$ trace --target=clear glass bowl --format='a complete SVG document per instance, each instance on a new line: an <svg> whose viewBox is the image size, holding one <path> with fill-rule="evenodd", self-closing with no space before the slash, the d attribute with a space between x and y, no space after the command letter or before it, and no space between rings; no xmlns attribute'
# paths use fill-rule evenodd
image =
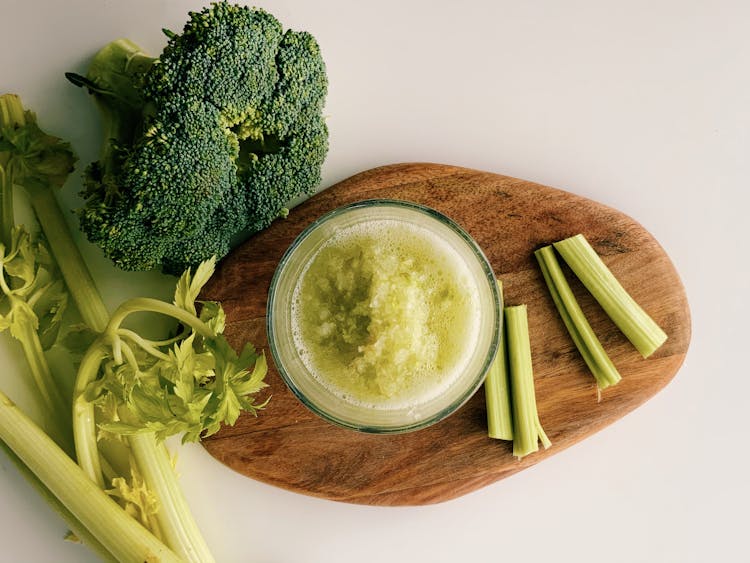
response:
<svg viewBox="0 0 750 563"><path fill-rule="evenodd" d="M454 412L472 396L482 383L495 355L498 344L500 321L498 292L493 271L484 254L474 240L452 220L431 208L409 202L397 200L374 199L362 201L339 208L317 219L301 233L282 257L271 283L267 309L267 332L271 354L279 373L289 388L306 407L332 423L360 431L374 433L395 433L416 430L438 422ZM334 391L315 376L306 363L293 336L293 302L296 286L316 254L339 230L370 221L383 219L403 222L426 230L448 244L463 263L476 290L479 315L477 337L464 369L434 396L425 401L396 408L380 408L375 405L363 406Z"/></svg>

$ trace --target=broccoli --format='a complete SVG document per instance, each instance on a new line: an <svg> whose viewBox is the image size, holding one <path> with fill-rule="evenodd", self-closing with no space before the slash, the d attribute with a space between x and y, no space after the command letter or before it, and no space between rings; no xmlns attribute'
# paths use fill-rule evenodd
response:
<svg viewBox="0 0 750 563"><path fill-rule="evenodd" d="M286 215L289 202L300 195L311 194L319 184L321 168L328 149L328 131L322 112L327 89L325 66L316 40L306 32L283 31L279 20L263 10L219 2L191 14L181 35L165 30L169 41L158 59L147 56L133 41L121 39L108 44L95 56L85 77L70 73L66 75L75 85L85 86L94 97L103 117L105 140L99 160L89 165L84 174L84 206L78 211L81 229L117 266L125 270L149 270L160 266L166 273L177 273L212 256L223 257L239 239L267 227L275 219Z"/></svg>

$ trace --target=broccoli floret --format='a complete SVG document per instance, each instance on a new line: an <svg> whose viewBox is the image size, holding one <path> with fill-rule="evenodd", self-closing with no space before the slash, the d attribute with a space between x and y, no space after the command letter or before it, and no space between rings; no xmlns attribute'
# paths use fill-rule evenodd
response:
<svg viewBox="0 0 750 563"><path fill-rule="evenodd" d="M117 40L104 47L93 59L86 77L67 75L74 84L87 87L103 113L105 140L100 159L87 168L84 178L85 205L79 212L81 230L124 270L147 270L157 267L174 274L213 255L223 257L240 234L250 234L268 226L276 218L285 215L290 200L315 191L328 147L328 131L322 113L327 87L326 71L318 44L308 32L284 31L276 18L262 10L220 2L192 14L181 35L164 30L170 40L157 60L148 56L129 40Z"/></svg>

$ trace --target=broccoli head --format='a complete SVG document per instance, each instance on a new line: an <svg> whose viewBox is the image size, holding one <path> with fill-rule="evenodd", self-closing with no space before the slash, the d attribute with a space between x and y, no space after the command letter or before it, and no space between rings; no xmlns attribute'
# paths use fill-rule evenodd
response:
<svg viewBox="0 0 750 563"><path fill-rule="evenodd" d="M322 113L327 87L325 67L317 42L309 33L285 31L275 17L262 10L219 2L191 15L181 34L165 31L169 41L158 59L145 55L135 43L122 39L108 44L95 56L85 77L68 73L69 80L88 89L102 112L105 138L100 158L85 169L84 186L85 205L78 211L82 231L119 267L126 270L146 270L158 267L175 274L212 256L223 257L237 237L266 228L275 218L286 215L289 200L315 191L328 147L328 132Z"/></svg>

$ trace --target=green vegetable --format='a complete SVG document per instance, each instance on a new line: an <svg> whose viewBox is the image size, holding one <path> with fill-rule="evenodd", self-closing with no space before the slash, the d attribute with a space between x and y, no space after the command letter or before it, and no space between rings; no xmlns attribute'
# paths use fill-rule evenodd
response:
<svg viewBox="0 0 750 563"><path fill-rule="evenodd" d="M160 266L166 271L175 274L212 256L223 257L236 237L266 228L275 218L286 215L289 201L302 194L311 194L320 182L320 170L328 149L328 134L322 111L328 84L324 64L316 41L309 33L285 31L273 16L261 10L220 2L191 15L181 34L166 32L169 43L157 59L150 58L129 40L117 40L104 47L93 59L86 77L68 73L69 80L87 88L101 110L106 134L100 159L89 166L85 174L85 207L79 212L82 231L122 269L145 270Z"/></svg>
<svg viewBox="0 0 750 563"><path fill-rule="evenodd" d="M15 466L19 472L56 513L63 519L69 528L66 539L83 543L100 556L103 561L117 563L112 555L99 541L49 489L44 484L14 452L0 438L0 447L8 458Z"/></svg>
<svg viewBox="0 0 750 563"><path fill-rule="evenodd" d="M143 524L156 523L155 529L169 546L188 561L207 562L212 560L176 480L166 451L160 441L169 436L182 433L183 441L193 441L217 431L222 424L234 424L242 409L253 413L259 407L250 397L265 385L266 362L249 344L238 356L220 333L224 330L224 314L219 303L205 303L198 315L195 299L214 271L214 261L210 260L197 267L194 277L189 270L178 281L173 304L147 298L130 299L116 310L106 327L83 356L76 380L74 395L74 432L79 463L92 478L103 486L114 479L106 474L119 464L129 470L114 471L120 480L116 484L132 510L144 515ZM152 313L170 316L184 327L175 337L160 341L151 340L124 326L131 314ZM124 441L128 448L112 461L111 453ZM139 480L143 481L150 495L136 494L140 486Z"/></svg>
<svg viewBox="0 0 750 563"><path fill-rule="evenodd" d="M622 286L583 235L579 234L554 244L555 248L617 326L636 348L644 358L648 357L666 341L667 335L637 303Z"/></svg>
<svg viewBox="0 0 750 563"><path fill-rule="evenodd" d="M88 475L102 486L112 483L131 511L141 515L142 523L155 531L173 549L188 561L207 562L213 559L199 531L175 478L168 455L160 441L171 435L182 434L184 441L194 441L219 430L221 424L234 424L242 409L253 413L259 407L250 397L265 385L266 362L249 344L238 357L221 334L224 328L224 314L219 303L205 303L199 315L194 301L214 269L214 260L201 263L193 276L189 270L179 279L173 304L147 298L130 299L117 309L104 329L83 356L75 383L73 424L78 462ZM152 313L170 316L184 327L175 337L160 341L151 340L124 326L131 314ZM140 492L143 484L149 494Z"/></svg>
<svg viewBox="0 0 750 563"><path fill-rule="evenodd" d="M488 430L488 437L504 440L513 440L513 428L509 382L507 364L505 333L503 315L500 315L501 329L496 356L486 377L484 385L487 414ZM502 282L497 279L498 291L500 298L500 311L503 311L503 301Z"/></svg>
<svg viewBox="0 0 750 563"><path fill-rule="evenodd" d="M45 353L56 340L67 304L68 297L57 266L51 257L47 240L29 232L24 225L15 225L14 208L14 186L25 187L32 202L36 202L43 186L60 186L72 169L75 159L68 144L39 130L33 114L24 110L17 95L0 95L0 215L2 222L0 233L0 332L7 330L21 345L42 407L44 428L62 448L72 454L73 448L70 427L70 401L63 395L64 385L52 376Z"/></svg>
<svg viewBox="0 0 750 563"><path fill-rule="evenodd" d="M52 252L18 225L9 229L10 245L0 244L3 295L1 324L23 343L29 341L27 358L44 397L53 397L54 382L47 379L49 370L41 343L55 341L63 301L60 274L88 329L78 332L78 340L94 341L82 356L73 399L73 414L55 420L50 432L73 432L77 461L89 479L116 498L127 514L135 516L184 560L204 563L213 560L182 495L162 439L179 432L189 441L217 430L222 423L233 424L242 409L253 411L258 407L249 396L262 387L267 364L249 345L238 356L221 335L225 318L219 303L204 303L199 314L195 299L215 268L213 259L199 265L193 277L189 271L179 279L173 304L147 298L132 299L124 304L110 317L63 220L53 189L61 185L74 159L68 145L40 131L32 113L24 111L18 96L0 96L0 126L4 179L12 171L11 185L26 188ZM173 338L152 341L123 324L132 314L145 312L169 315L184 327ZM26 475L33 474L70 509L68 505L11 442L6 442L27 466ZM74 530L92 519L93 504L85 515L62 513L70 519ZM12 190L5 191L1 200L3 217L15 218L4 209L12 204ZM104 511L100 527L106 526L109 513ZM57 452L49 451L49 457L54 461Z"/></svg>
<svg viewBox="0 0 750 563"><path fill-rule="evenodd" d="M93 545L104 558L123 562L141 563L145 561L178 562L182 560L132 518L90 479L71 458L55 444L49 436L24 415L8 397L0 391L0 439L18 458L44 488L52 493L70 519L75 519L96 541Z"/></svg>
<svg viewBox="0 0 750 563"><path fill-rule="evenodd" d="M602 390L619 382L622 378L591 328L572 291L556 258L554 249L550 246L546 246L534 252L554 303L572 339L595 378L599 389Z"/></svg>
<svg viewBox="0 0 750 563"><path fill-rule="evenodd" d="M24 109L18 96L7 94L0 97L0 148L2 148L6 185L25 189L45 235L44 239L33 238L23 226L12 226L10 250L3 253L3 291L10 305L2 323L22 344L42 401L42 409L49 419L44 423L48 433L73 456L70 400L61 399L60 385L53 380L42 345L43 338L50 345L55 341L64 303L63 298L51 299L49 294L60 295L62 286L58 278L62 273L67 290L80 309L81 316L95 332L107 324L108 313L66 225L53 191L64 183L75 159L69 145L45 133L38 127L34 114ZM13 189L2 194L3 217L15 218L4 209L13 205ZM188 548L194 544L205 544L193 524ZM176 520L191 519L192 515L172 515L162 509L162 517ZM172 472L162 477L172 479L176 485L176 478ZM38 311L40 303L49 303L48 307Z"/></svg>
<svg viewBox="0 0 750 563"><path fill-rule="evenodd" d="M510 377L513 420L513 455L520 458L537 451L540 439L545 449L552 445L543 429L538 416L535 394L526 305L504 307L505 325L505 333L507 341L508 361Z"/></svg>
<svg viewBox="0 0 750 563"><path fill-rule="evenodd" d="M234 424L242 409L253 413L262 406L254 403L251 396L265 386L266 361L249 344L238 356L223 337L224 314L219 303L205 303L199 316L194 300L215 269L213 260L202 263L193 276L189 270L179 279L173 304L147 298L130 299L116 310L106 328L84 355L78 374L74 393L75 407L74 423L79 461L84 467L97 468L98 460L92 456L97 448L97 427L107 434L138 436L148 432L160 440L181 433L184 441L196 441L219 430L221 424ZM155 313L172 317L185 328L176 336L163 341L150 340L123 326L129 316L138 313ZM98 470L91 469L92 478L101 479Z"/></svg>

